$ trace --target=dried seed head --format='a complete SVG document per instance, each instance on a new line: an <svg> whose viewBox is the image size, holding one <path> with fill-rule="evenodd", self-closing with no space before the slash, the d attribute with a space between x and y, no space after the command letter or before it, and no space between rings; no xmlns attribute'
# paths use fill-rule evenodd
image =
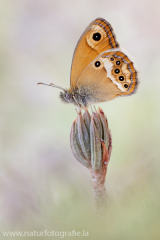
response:
<svg viewBox="0 0 160 240"><path fill-rule="evenodd" d="M86 108L83 117L81 112L79 112L77 117L72 124L70 137L71 147L73 153L76 159L82 164L88 168L93 172L99 174L103 173L103 166L108 164L109 159L107 155L109 151L109 147L111 144L111 138L110 131L108 127L108 123L107 119L104 114L103 110L99 108L97 112L93 112L93 110L91 116ZM106 151L108 151L107 153L106 155Z"/></svg>

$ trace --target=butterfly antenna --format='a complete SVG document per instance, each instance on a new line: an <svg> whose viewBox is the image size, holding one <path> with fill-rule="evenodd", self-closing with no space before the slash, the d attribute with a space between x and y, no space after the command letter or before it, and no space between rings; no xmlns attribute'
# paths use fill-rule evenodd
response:
<svg viewBox="0 0 160 240"><path fill-rule="evenodd" d="M65 91L65 89L63 89L63 88L58 86L52 83L50 84L40 83L42 82L38 83L37 84L37 85L42 84L48 86L54 87L62 90Z"/></svg>

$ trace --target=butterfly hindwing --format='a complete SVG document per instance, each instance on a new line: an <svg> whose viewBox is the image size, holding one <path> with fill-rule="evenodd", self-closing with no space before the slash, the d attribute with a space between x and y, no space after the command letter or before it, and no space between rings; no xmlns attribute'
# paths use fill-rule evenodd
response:
<svg viewBox="0 0 160 240"><path fill-rule="evenodd" d="M132 94L135 90L137 86L138 82L137 77L137 73L133 65L133 62L122 52L118 48L113 50L104 52L97 57L88 65L79 78L77 84L79 91L86 96L89 96L88 99L89 102L101 102L115 98L117 96L128 95Z"/></svg>

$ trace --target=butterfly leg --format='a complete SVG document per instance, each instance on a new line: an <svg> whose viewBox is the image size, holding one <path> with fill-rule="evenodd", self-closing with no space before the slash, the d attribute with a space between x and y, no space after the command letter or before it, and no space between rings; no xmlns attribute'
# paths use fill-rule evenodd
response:
<svg viewBox="0 0 160 240"><path fill-rule="evenodd" d="M78 107L81 108L81 106L74 96L73 97L73 98Z"/></svg>
<svg viewBox="0 0 160 240"><path fill-rule="evenodd" d="M93 105L95 112L98 113L96 108L95 105Z"/></svg>
<svg viewBox="0 0 160 240"><path fill-rule="evenodd" d="M89 104L93 115L93 112L94 114L93 107L95 108L94 104L92 108L92 104L90 102Z"/></svg>
<svg viewBox="0 0 160 240"><path fill-rule="evenodd" d="M81 108L79 107L75 108L75 109L78 115L79 114L81 113Z"/></svg>

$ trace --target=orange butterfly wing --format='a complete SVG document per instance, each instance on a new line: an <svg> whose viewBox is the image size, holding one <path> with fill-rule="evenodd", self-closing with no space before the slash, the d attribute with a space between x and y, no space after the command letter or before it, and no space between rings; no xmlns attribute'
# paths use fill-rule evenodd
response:
<svg viewBox="0 0 160 240"><path fill-rule="evenodd" d="M87 101L92 103L101 102L105 101L110 100L118 96L130 95L134 92L137 87L138 83L137 71L135 69L132 61L122 52L118 49L107 51L102 53L91 62L85 69L82 73L77 82L77 86L79 91L82 95L87 96Z"/></svg>
<svg viewBox="0 0 160 240"><path fill-rule="evenodd" d="M71 87L75 89L76 89L78 79L84 70L98 55L107 50L117 48L120 46L116 40L116 37L112 28L110 24L106 20L101 18L97 18L88 26L80 38L75 49L72 62L71 75Z"/></svg>

